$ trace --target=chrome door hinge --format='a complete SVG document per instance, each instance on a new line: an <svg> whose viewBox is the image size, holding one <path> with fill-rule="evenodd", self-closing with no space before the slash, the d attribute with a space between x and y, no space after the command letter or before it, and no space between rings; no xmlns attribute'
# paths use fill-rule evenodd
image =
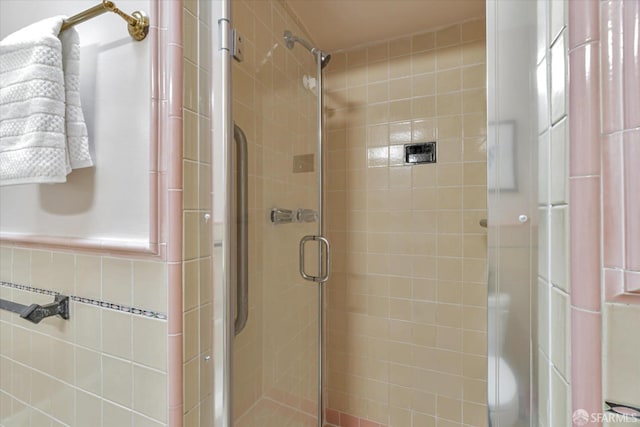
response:
<svg viewBox="0 0 640 427"><path fill-rule="evenodd" d="M219 44L219 50L225 50L229 51L233 58L240 62L243 60L244 54L244 39L238 31L232 28L228 19L220 19L218 22L219 38L218 36Z"/></svg>
<svg viewBox="0 0 640 427"><path fill-rule="evenodd" d="M218 19L218 32L219 30L218 39L219 43L218 50L224 50L231 51L230 33L230 23L228 19Z"/></svg>

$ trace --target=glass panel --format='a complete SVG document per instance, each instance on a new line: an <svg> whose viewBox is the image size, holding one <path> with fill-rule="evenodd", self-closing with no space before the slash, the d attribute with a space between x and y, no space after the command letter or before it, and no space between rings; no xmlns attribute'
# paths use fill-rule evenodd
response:
<svg viewBox="0 0 640 427"><path fill-rule="evenodd" d="M233 62L233 110L235 123L243 128L248 138L249 180L249 315L246 327L234 340L234 425L262 427L292 425L299 426L317 426L318 378L318 284L302 278L299 271L300 241L304 235L317 235L319 227L319 185L318 163L316 66L313 55L298 43L290 50L285 46L283 36L285 28L297 35L304 35L278 1L248 3L232 2L234 26L244 38L244 62ZM304 246L306 273L318 276L318 242L310 241ZM271 223L271 209L279 209L280 224ZM265 15L273 17L271 27L262 21Z"/></svg>
<svg viewBox="0 0 640 427"><path fill-rule="evenodd" d="M488 126L488 236L489 258L488 337L488 401L491 425L505 427L534 425L537 408L536 397L537 371L535 361L536 353L531 350L535 348L536 316L536 275L537 253L534 249L537 244L537 150L536 55L536 2L508 1L487 1Z"/></svg>

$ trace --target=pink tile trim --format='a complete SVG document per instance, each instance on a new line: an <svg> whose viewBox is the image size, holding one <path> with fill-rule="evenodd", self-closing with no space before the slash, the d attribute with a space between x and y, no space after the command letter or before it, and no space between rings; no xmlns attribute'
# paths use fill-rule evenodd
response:
<svg viewBox="0 0 640 427"><path fill-rule="evenodd" d="M359 427L360 425L360 419L356 417L349 415L345 413L340 413L340 426L343 427Z"/></svg>
<svg viewBox="0 0 640 427"><path fill-rule="evenodd" d="M640 55L638 52L638 40L640 37L638 25L640 21L640 2L636 1L624 1L622 6L623 26L623 83L624 103L624 126L626 130L640 126L640 91Z"/></svg>
<svg viewBox="0 0 640 427"><path fill-rule="evenodd" d="M362 418L356 417L352 415L339 411L331 409L325 409L325 419L326 425L330 426L343 427L386 427L386 424L382 424L369 420Z"/></svg>
<svg viewBox="0 0 640 427"><path fill-rule="evenodd" d="M570 243L571 299L572 305L587 310L600 311L600 277L601 271L600 248L600 177L570 178Z"/></svg>
<svg viewBox="0 0 640 427"><path fill-rule="evenodd" d="M168 327L168 331L169 335L180 334L183 332L183 297L182 280L183 270L181 261L174 263L169 263L167 267L168 271L168 281L169 285L168 294L168 318L169 322ZM181 286L175 286L178 282Z"/></svg>
<svg viewBox="0 0 640 427"><path fill-rule="evenodd" d="M167 152L168 156L168 184L170 190L181 189L183 188L183 163L182 159L183 151L183 139L182 141L183 123L181 115L180 117L170 117L168 120L168 136L171 142L169 145Z"/></svg>
<svg viewBox="0 0 640 427"><path fill-rule="evenodd" d="M625 202L624 206L625 214L625 244L626 248L625 255L626 261L625 266L627 270L640 271L640 130L633 130L635 131L625 132L623 139L624 149L623 148L625 182L624 186L625 196ZM634 96L638 98L638 92Z"/></svg>
<svg viewBox="0 0 640 427"><path fill-rule="evenodd" d="M182 191L171 191L175 188L182 189L182 111L183 63L181 46L182 42L182 15L183 1L162 1L157 11L158 22L167 29L160 32L158 40L159 46L157 58L159 62L159 74L158 89L163 97L158 109L162 112L164 121L158 128L163 136L161 140L163 149L157 157L159 170L163 172L160 180L166 203L166 214L160 219L163 229L162 235L166 235L167 239L166 259L169 263L168 268L168 366L167 373L169 418L167 427L183 427L183 346L182 331L183 327L182 304L182 251L183 241L182 230L183 214ZM172 50L168 52L170 44Z"/></svg>
<svg viewBox="0 0 640 427"><path fill-rule="evenodd" d="M623 234L624 228L623 197L622 142L622 135L618 133L602 137L602 189L603 207L602 211L603 219L603 261L605 267L620 268L624 267L624 245Z"/></svg>
<svg viewBox="0 0 640 427"><path fill-rule="evenodd" d="M159 190L159 174L155 171L151 171L149 174L149 180L150 190L149 194L150 200L150 206L153 207L150 211L149 226L150 230L149 235L149 242L156 245L161 242L158 241L159 237L159 201L160 197Z"/></svg>
<svg viewBox="0 0 640 427"><path fill-rule="evenodd" d="M601 36L602 108L603 133L609 137L603 140L603 208L604 260L604 301L628 304L640 304L639 284L640 256L640 203L640 171L637 166L640 158L640 130L631 129L640 125L640 101L636 95L640 89L640 57L633 47L638 37L637 23L640 18L640 5L636 2L610 0L601 2L601 27L604 32Z"/></svg>
<svg viewBox="0 0 640 427"><path fill-rule="evenodd" d="M180 406L172 407L169 408L169 422L168 426L173 427L179 427L183 425L183 408L181 404Z"/></svg>
<svg viewBox="0 0 640 427"><path fill-rule="evenodd" d="M604 269L604 280L605 300L608 302L613 302L627 304L640 304L640 295L636 292L627 292L625 288L625 280L628 279L632 280L631 287L634 288L638 282L638 273L634 272L626 272L626 278L624 271L620 270Z"/></svg>
<svg viewBox="0 0 640 427"><path fill-rule="evenodd" d="M569 34L569 50L577 46L588 41L599 40L599 0L570 0L568 7L569 22L568 26ZM585 4L574 4L578 2Z"/></svg>
<svg viewBox="0 0 640 427"><path fill-rule="evenodd" d="M183 47L176 45L170 45L166 48L167 62L169 64L173 64L172 66L168 66L166 71L167 77L167 81L171 83L167 87L168 91L169 111L170 116L175 117L182 117L182 110L183 88L182 82L183 74L182 59L183 61Z"/></svg>
<svg viewBox="0 0 640 427"><path fill-rule="evenodd" d="M340 415L338 411L330 409L327 409L326 412L325 421L328 423L335 425L339 425L339 421Z"/></svg>
<svg viewBox="0 0 640 427"><path fill-rule="evenodd" d="M157 225L158 229L158 240L164 243L165 247L168 240L168 211L167 207L169 194L168 195L167 173L158 173L158 206L163 207L159 210L158 217L158 221Z"/></svg>
<svg viewBox="0 0 640 427"><path fill-rule="evenodd" d="M159 146L160 142L164 136L159 124L156 126L151 126L150 135L150 139L149 168L150 171L159 171L159 156L160 148ZM152 117L160 117L161 113L160 106L161 103L159 99L153 98L151 102L151 111Z"/></svg>
<svg viewBox="0 0 640 427"><path fill-rule="evenodd" d="M622 60L622 18L621 1L608 1L601 3L601 26L602 30L601 55L602 95L602 131L606 134L623 129ZM580 2L573 2L574 7L578 7Z"/></svg>
<svg viewBox="0 0 640 427"><path fill-rule="evenodd" d="M617 270L609 269L605 268L603 274L604 285L605 293L605 299L609 301L619 295L624 293L624 278L622 270Z"/></svg>
<svg viewBox="0 0 640 427"><path fill-rule="evenodd" d="M571 311L571 322L572 326L571 337L571 354L580 356L572 358L572 384L572 412L578 409L584 409L589 413L598 413L602 411L602 377L601 354L602 343L601 322L601 314L582 311L573 307ZM602 423L592 423L588 426L598 426Z"/></svg>
<svg viewBox="0 0 640 427"><path fill-rule="evenodd" d="M181 46L183 42L182 38L183 34L183 24L182 20L183 12L183 2L181 1L172 2L163 17L168 30L167 41L167 45L174 44Z"/></svg>
<svg viewBox="0 0 640 427"><path fill-rule="evenodd" d="M569 117L570 135L570 177L581 176L598 175L600 171L600 137L599 124L600 106L599 85L600 81L599 74L599 43L593 42L579 47L570 52L569 58L570 66L570 113Z"/></svg>
<svg viewBox="0 0 640 427"><path fill-rule="evenodd" d="M625 280L626 292L633 293L637 294L637 297L640 298L640 271L625 271Z"/></svg>
<svg viewBox="0 0 640 427"><path fill-rule="evenodd" d="M183 243L182 237L183 229L183 220L182 207L183 205L182 190L169 190L168 195L169 212L168 221L168 234L169 238L168 245L168 256L167 261L172 262L177 262L182 261Z"/></svg>

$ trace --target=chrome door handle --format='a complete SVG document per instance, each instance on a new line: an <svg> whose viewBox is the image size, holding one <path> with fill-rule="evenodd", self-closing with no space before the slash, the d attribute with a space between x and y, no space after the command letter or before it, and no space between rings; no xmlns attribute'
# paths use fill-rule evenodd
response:
<svg viewBox="0 0 640 427"><path fill-rule="evenodd" d="M300 241L299 251L300 261L300 273L303 278L307 280L319 283L325 282L329 279L330 271L330 246L329 242L325 237L312 235L305 235ZM320 271L320 276L316 276L310 275L305 272L305 244L309 241L319 241L326 249L326 257L321 255L323 260L322 267L322 271Z"/></svg>
<svg viewBox="0 0 640 427"><path fill-rule="evenodd" d="M246 325L248 317L248 163L247 142L245 134L239 126L234 123L234 137L237 157L236 166L236 245L235 249L236 263L236 318L234 324L235 335L237 335L243 330Z"/></svg>

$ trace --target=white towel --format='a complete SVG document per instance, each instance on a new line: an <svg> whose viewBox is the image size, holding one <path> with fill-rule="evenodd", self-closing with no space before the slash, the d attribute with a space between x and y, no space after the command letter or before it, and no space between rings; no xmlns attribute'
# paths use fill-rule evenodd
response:
<svg viewBox="0 0 640 427"><path fill-rule="evenodd" d="M89 150L87 131L80 103L79 84L79 37L76 29L70 28L60 33L64 17L60 16L39 21L12 34L0 41L0 185L66 182L66 175L73 169L93 166Z"/></svg>

